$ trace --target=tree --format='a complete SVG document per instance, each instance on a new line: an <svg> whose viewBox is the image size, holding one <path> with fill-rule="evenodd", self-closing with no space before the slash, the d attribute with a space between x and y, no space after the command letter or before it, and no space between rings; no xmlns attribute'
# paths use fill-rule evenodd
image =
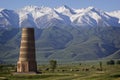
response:
<svg viewBox="0 0 120 80"><path fill-rule="evenodd" d="M101 72L103 70L102 66L102 62L101 61L99 62L100 68Z"/></svg>
<svg viewBox="0 0 120 80"><path fill-rule="evenodd" d="M56 68L57 66L57 61L55 60L50 60L50 68L53 73Z"/></svg>
<svg viewBox="0 0 120 80"><path fill-rule="evenodd" d="M115 63L115 61L113 60L109 60L111 61L107 61L107 65L114 65Z"/></svg>
<svg viewBox="0 0 120 80"><path fill-rule="evenodd" d="M0 72L2 72L4 67L3 65L0 65Z"/></svg>
<svg viewBox="0 0 120 80"><path fill-rule="evenodd" d="M116 60L118 61L115 63L120 65L120 60Z"/></svg>

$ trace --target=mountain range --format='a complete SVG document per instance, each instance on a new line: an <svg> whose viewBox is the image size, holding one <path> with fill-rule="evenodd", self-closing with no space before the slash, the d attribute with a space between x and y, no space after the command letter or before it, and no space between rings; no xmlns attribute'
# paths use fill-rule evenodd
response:
<svg viewBox="0 0 120 80"><path fill-rule="evenodd" d="M107 12L93 7L84 8L80 9L74 9L69 7L65 5L57 8L52 8L41 6L43 7L31 6L27 6L21 9L17 10L10 10L1 8L0 11L0 62L8 62L8 61L12 62L16 62L19 55L19 51L21 35L21 28L24 27L33 27L35 28L36 48L37 61L39 62L43 61L47 61L51 59L55 59L59 61L68 62L72 61L91 60L96 60L106 58L115 59L119 59L120 57L120 56L118 56L120 52L120 35L119 37L120 31L120 11Z"/></svg>
<svg viewBox="0 0 120 80"><path fill-rule="evenodd" d="M9 26L16 27L34 27L32 26L39 28L45 28L49 26L54 26L56 25L60 27L61 25L70 26L87 26L91 27L100 26L119 26L120 21L120 17L119 15L120 11L106 12L96 8L92 7L85 8L79 9L73 9L68 7L69 6L65 6L67 5L56 8L53 9L48 7L43 7L31 6L27 6L23 8L18 10L14 10L0 9L0 27L5 27Z"/></svg>

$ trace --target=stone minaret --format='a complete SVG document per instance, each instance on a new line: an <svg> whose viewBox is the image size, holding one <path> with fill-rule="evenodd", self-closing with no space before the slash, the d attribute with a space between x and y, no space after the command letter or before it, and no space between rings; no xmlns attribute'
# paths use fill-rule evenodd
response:
<svg viewBox="0 0 120 80"><path fill-rule="evenodd" d="M37 70L37 66L35 52L35 43L34 32L34 28L22 28L22 32L21 43L20 50L19 59L17 63L17 72L27 73L28 72L35 72L36 74Z"/></svg>

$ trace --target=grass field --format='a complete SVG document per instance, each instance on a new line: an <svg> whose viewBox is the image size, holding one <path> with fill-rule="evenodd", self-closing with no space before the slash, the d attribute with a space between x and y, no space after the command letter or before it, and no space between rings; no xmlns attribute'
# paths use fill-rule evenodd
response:
<svg viewBox="0 0 120 80"><path fill-rule="evenodd" d="M56 72L51 72L49 69L49 65L42 65L38 66L38 70L42 72L42 74L36 74L34 75L32 74L33 75L27 74L14 75L11 73L15 72L15 67L13 66L8 66L4 65L0 71L0 80L120 80L120 65L109 65L103 64L102 66L103 70L102 71L98 69L100 68L99 63L93 64L89 64L85 63L83 64L71 64L61 65L57 65L57 67L55 71Z"/></svg>

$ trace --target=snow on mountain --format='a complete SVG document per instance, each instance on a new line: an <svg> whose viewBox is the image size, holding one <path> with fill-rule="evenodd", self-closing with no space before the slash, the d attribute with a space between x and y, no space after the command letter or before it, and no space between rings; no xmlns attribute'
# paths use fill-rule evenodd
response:
<svg viewBox="0 0 120 80"><path fill-rule="evenodd" d="M98 9L93 7L84 8L80 9L75 9L69 8L69 7L65 5L66 6L60 6L62 7L52 9L52 8L41 6L43 7L31 6L26 6L23 8L15 11L11 10L4 9L0 9L0 27L5 27L9 26L16 27L34 27L32 26L39 28L44 28L52 26L59 26L57 27L66 26L70 26L68 25L77 26L88 26L92 27L99 26L119 26L120 24L120 17L119 15L120 11L113 12L109 13Z"/></svg>
<svg viewBox="0 0 120 80"><path fill-rule="evenodd" d="M120 10L116 11L115 11L108 13L108 14L114 17L119 18L119 24L120 22Z"/></svg>
<svg viewBox="0 0 120 80"><path fill-rule="evenodd" d="M0 13L3 9L4 11L4 8L0 8Z"/></svg>
<svg viewBox="0 0 120 80"><path fill-rule="evenodd" d="M89 8L85 8L78 10L74 10L78 13L77 14L72 16L71 19L74 24L84 26L90 26L88 25L93 26L94 26L98 24L100 19L101 19L101 18L100 14L99 16L97 10L92 7L87 7ZM95 13L95 11L96 11L96 12Z"/></svg>
<svg viewBox="0 0 120 80"><path fill-rule="evenodd" d="M89 8L84 8L79 10L75 10L75 12L78 14L73 15L71 18L72 21L75 25L80 26L93 26L91 27L98 26L116 26L117 25L118 27L118 20L117 19L110 16L105 12L101 10L97 9L93 7L87 7Z"/></svg>
<svg viewBox="0 0 120 80"><path fill-rule="evenodd" d="M55 10L54 12L54 9L47 7L41 7L31 6L27 6L25 7L20 10L18 10L19 17L20 23L18 23L22 26L25 25L27 19L27 23L26 26L30 26L31 24L31 26L36 25L36 27L43 28L41 27L51 26L49 25L45 25L51 23L52 25L52 20L56 20L54 19L62 21L63 20L56 12ZM32 25L31 23L32 21ZM54 22L53 23L54 25Z"/></svg>
<svg viewBox="0 0 120 80"><path fill-rule="evenodd" d="M58 8L54 8L57 12L62 14L65 15L70 16L75 14L74 10L65 5L63 6L62 6Z"/></svg>

